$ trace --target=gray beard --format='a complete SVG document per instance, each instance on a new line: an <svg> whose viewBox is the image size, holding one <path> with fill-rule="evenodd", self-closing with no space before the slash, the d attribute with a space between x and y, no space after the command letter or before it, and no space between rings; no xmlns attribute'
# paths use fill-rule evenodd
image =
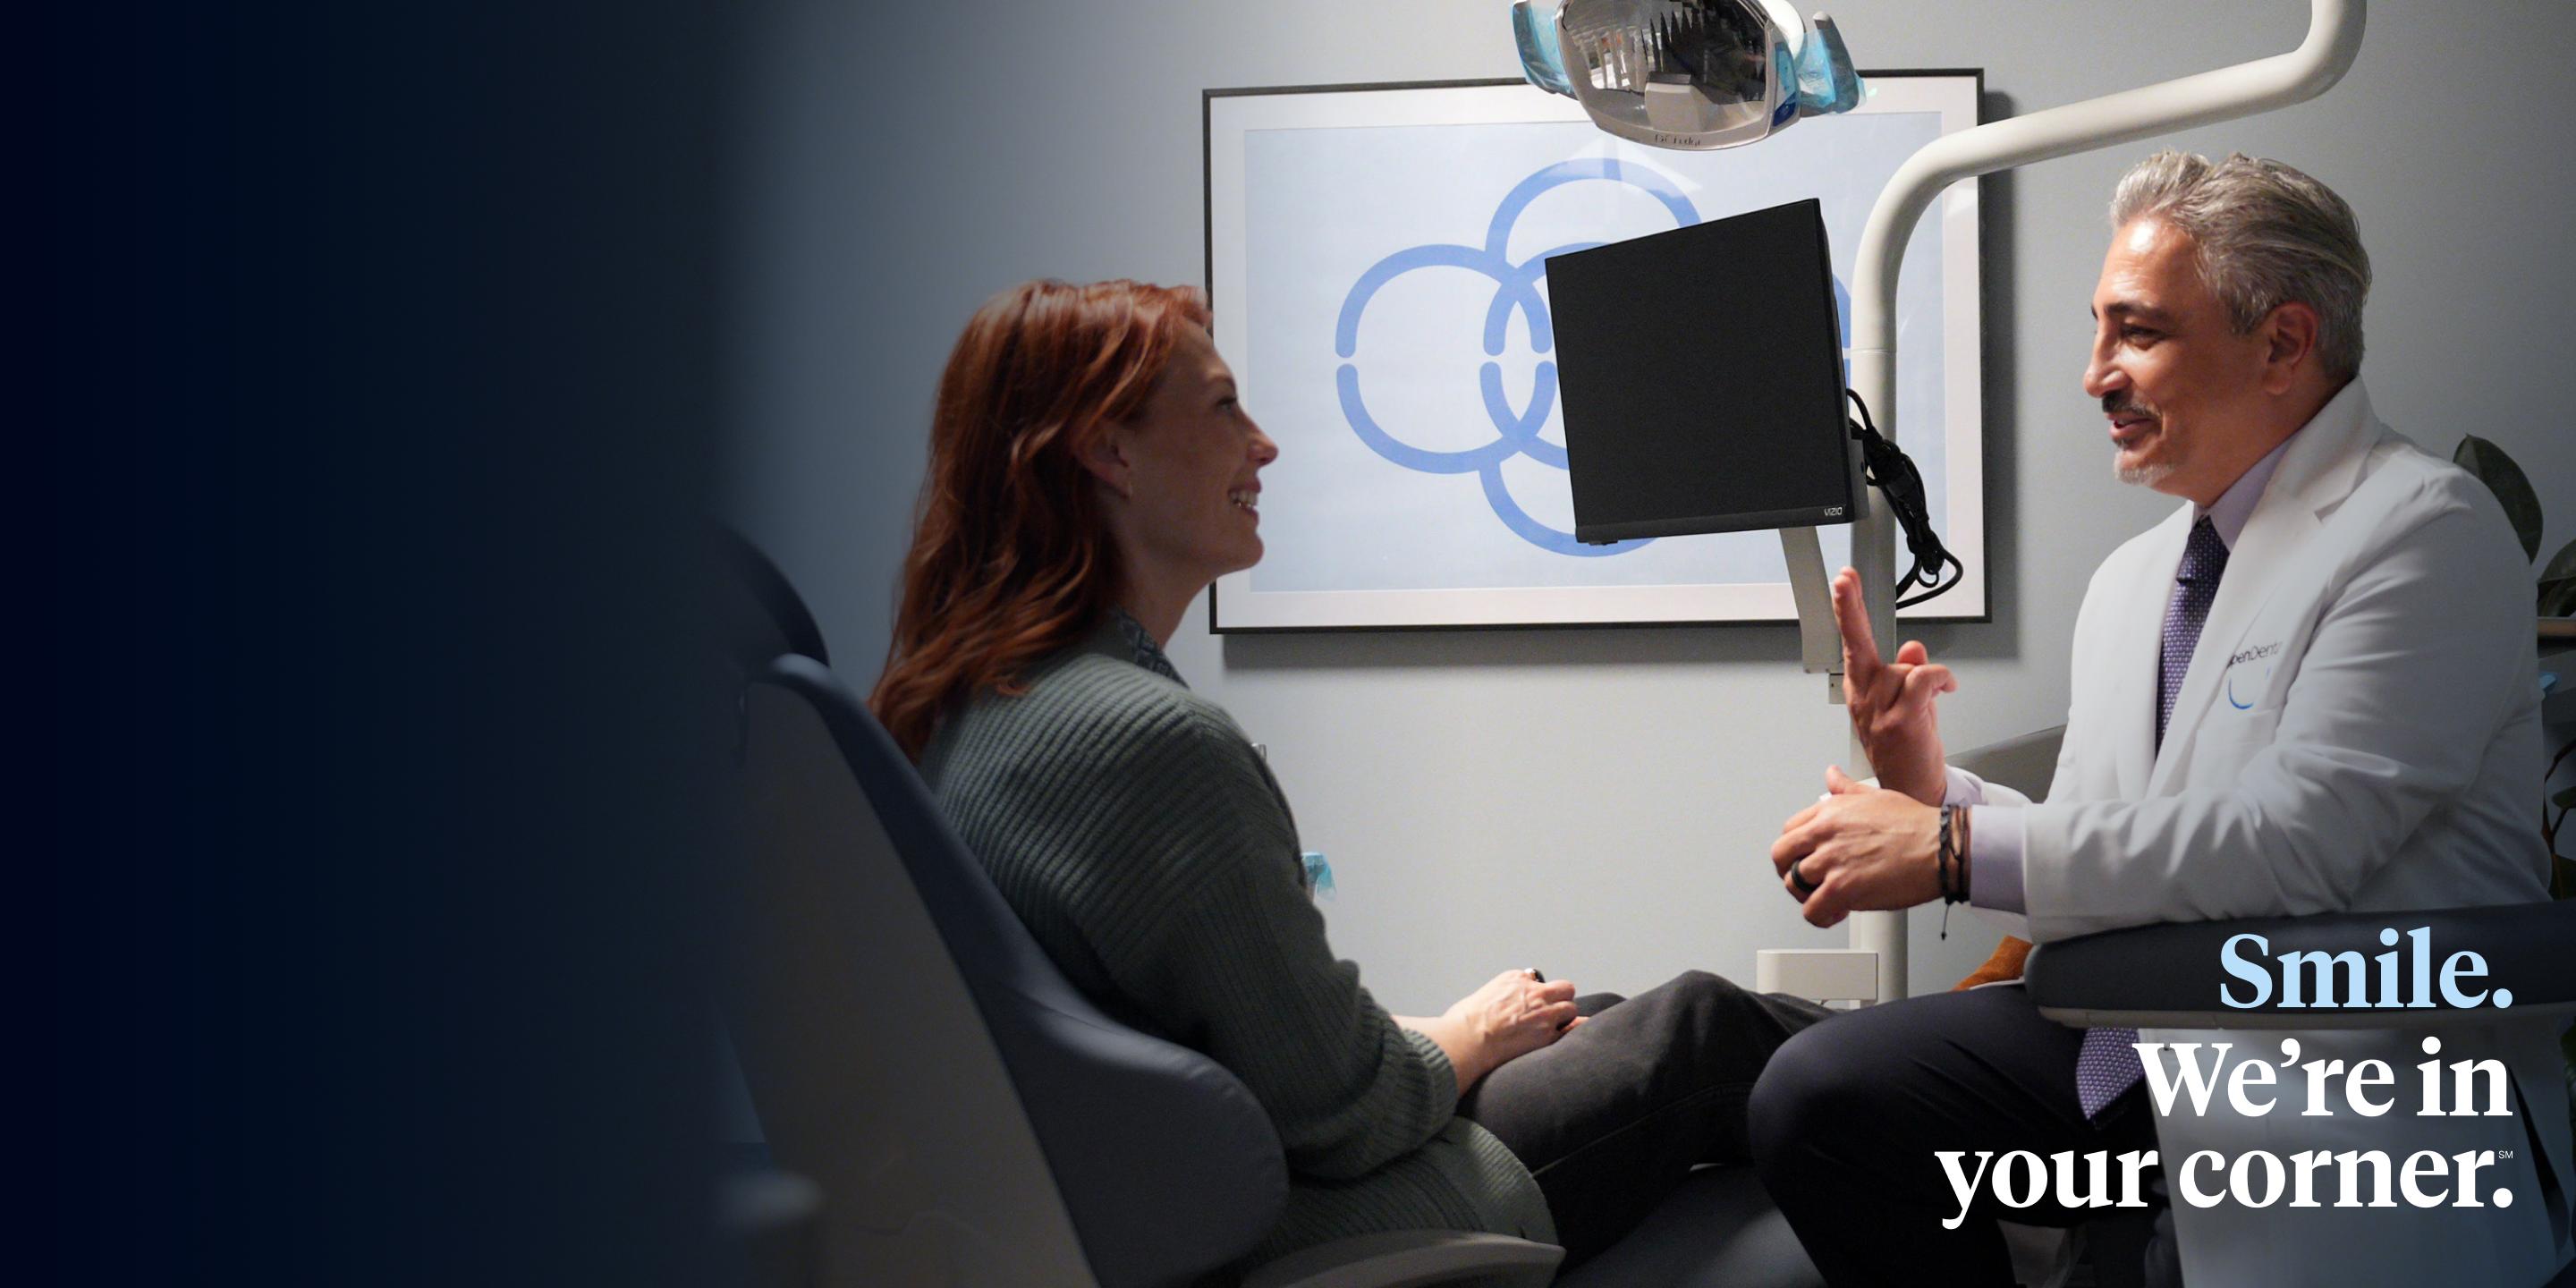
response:
<svg viewBox="0 0 2576 1288"><path fill-rule="evenodd" d="M2119 482L2130 485L2152 488L2172 476L2176 469L2175 464L2169 462L2132 466L2117 465L2115 457L2114 473Z"/></svg>

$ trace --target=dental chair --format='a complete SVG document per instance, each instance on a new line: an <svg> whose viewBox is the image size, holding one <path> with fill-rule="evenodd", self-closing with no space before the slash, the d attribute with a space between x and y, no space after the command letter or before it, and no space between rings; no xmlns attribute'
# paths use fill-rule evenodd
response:
<svg viewBox="0 0 2576 1288"><path fill-rule="evenodd" d="M935 1284L1120 1288L1245 1283L1250 1288L1388 1288L1449 1283L1536 1288L1553 1280L1561 1248L1489 1234L1427 1229L1349 1238L1253 1267L1240 1263L1282 1212L1288 1187L1284 1155L1265 1113L1232 1074L1200 1054L1133 1030L1104 1015L1064 981L939 815L925 786L858 698L825 664L819 631L789 585L750 545L728 535L744 619L733 632L743 682L738 753L742 832L732 855L724 998L726 1024L775 1164L822 1193L805 1283L893 1288ZM1704 1285L1799 1288L1822 1283L1750 1167L1704 1168L1627 1239L1562 1281L1580 1288Z"/></svg>
<svg viewBox="0 0 2576 1288"><path fill-rule="evenodd" d="M1387 1288L1464 1282L1503 1288L1807 1288L1822 1281L1749 1166L1703 1167L1617 1245L1558 1280L1559 1248L1500 1236L1431 1229L1349 1238L1256 1267L1241 1262L1281 1213L1288 1185L1284 1157L1266 1115L1239 1081L1210 1059L1112 1021L1064 981L948 828L911 765L827 664L820 630L787 581L750 545L726 536L740 597L732 644L742 683L736 778L743 823L732 854L723 1010L773 1161L821 1191L808 1249L790 1283L1120 1288L1245 1283L1250 1288ZM2027 986L2050 1016L2080 1025L2317 1027L2316 1012L2210 1011L2219 942L2241 929L2271 930L2275 944L2350 941L2336 917L2145 927L2048 945L2032 955ZM2526 943L2536 962L2576 960L2576 915L2541 905L2437 913L2445 942ZM1981 777L2041 795L2056 754L2054 729L1953 757ZM2576 981L2563 969L2530 969L2517 953L2490 955L2494 974L2517 976L2517 1011L2576 1015ZM2026 1284L2066 1280L2072 1247L2047 1258L2018 1257Z"/></svg>
<svg viewBox="0 0 2576 1288"><path fill-rule="evenodd" d="M775 1164L821 1189L814 1281L820 1284L1128 1288L1199 1284L1233 1267L1275 1223L1288 1193L1285 1159L1267 1116L1237 1079L1203 1055L1132 1030L1101 1013L1063 980L948 828L920 779L854 693L824 665L819 632L785 580L745 543L727 538L746 614L733 633L742 674L737 783L743 823L732 857L724 998L727 1026ZM1560 1248L1491 1235L1429 1230L1349 1239L1250 1270L1259 1288L1383 1288L1456 1281L1533 1288L1550 1280Z"/></svg>

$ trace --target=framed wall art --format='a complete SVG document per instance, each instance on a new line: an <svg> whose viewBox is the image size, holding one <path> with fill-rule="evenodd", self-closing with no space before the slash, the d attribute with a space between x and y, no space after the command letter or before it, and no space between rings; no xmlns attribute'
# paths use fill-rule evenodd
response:
<svg viewBox="0 0 2576 1288"><path fill-rule="evenodd" d="M1236 373L1245 405L1282 448L1263 476L1263 563L1220 580L1210 599L1212 630L1251 631L1795 621L1779 539L1769 531L1675 537L1603 547L1577 544L1546 321L1545 257L1812 197L1821 201L1841 296L1870 207L1895 168L1928 140L1977 124L1982 76L1974 72L1869 72L1870 97L1850 115L1811 118L1757 145L1700 154L1648 148L1602 134L1574 102L1513 81L1206 91L1204 98L1208 279L1218 348ZM1954 184L1914 232L1899 288L1898 440L1924 473L1934 524L1966 569L1959 587L1904 614L1909 619L1974 619L1986 616L1977 184ZM1849 528L1820 529L1829 566L1843 563Z"/></svg>

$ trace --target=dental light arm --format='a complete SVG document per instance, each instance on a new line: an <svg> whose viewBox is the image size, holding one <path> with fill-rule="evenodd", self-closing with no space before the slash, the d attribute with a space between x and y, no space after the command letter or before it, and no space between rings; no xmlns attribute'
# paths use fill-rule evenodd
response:
<svg viewBox="0 0 2576 1288"><path fill-rule="evenodd" d="M1523 0L1515 12L1517 42L1532 83L1582 100L1598 125L1617 135L1664 146L1708 148L1756 141L1801 114L1849 109L1859 90L1838 32L1821 13L1797 32L1782 0L1752 0L1745 14L1703 22L1706 9L1690 0L1584 0L1583 21L1546 23ZM1852 385L1890 443L1897 439L1895 384L1895 292L1909 235L1934 198L1959 179L2293 105L2323 94L2349 70L2363 39L2366 0L2311 0L2310 31L2295 51L1989 124L1932 141L1904 162L1876 202L1859 246L1850 306ZM1757 26L1781 52L1772 60L1793 74L1794 88L1775 70L1764 94L1742 93L1746 101L1793 107L1757 123L1678 134L1652 128L1671 116L1672 86L1658 85L1645 113L1630 110L1603 92L1649 89L1636 71L1639 57L1670 60L1705 34ZM1802 527L1780 533L1801 625L1802 661L1808 672L1829 673L1829 699L1840 702L1841 654L1815 531ZM1883 497L1863 506L1853 526L1852 554L1876 639L1895 642L1895 518ZM1905 913L1856 913L1851 919L1853 948L1878 953L1879 1000L1907 996ZM1623 6L1635 15L1628 30L1615 29L1595 15ZM1856 766L1866 757L1855 736L1849 755Z"/></svg>
<svg viewBox="0 0 2576 1288"><path fill-rule="evenodd" d="M1882 434L1897 440L1895 293L1905 249L1916 223L1934 198L1953 181L2140 139L2164 132L2249 116L2303 102L2330 89L2351 66L2363 39L2366 0L2312 0L2310 31L2293 52L1975 127L1928 143L1901 166L1873 207L1860 244L1852 293L1852 380L1859 395L1878 414ZM1876 639L1897 641L1894 616L1894 527L1883 501L1869 506L1853 526L1852 551ZM1853 948L1878 951L1882 1000L1907 996L1904 912L1858 913L1851 918ZM1855 765L1866 759L1855 735L1850 753ZM1809 670L1819 648L1807 639ZM1830 648L1839 670L1839 641ZM1802 611L1802 636L1811 633Z"/></svg>
<svg viewBox="0 0 2576 1288"><path fill-rule="evenodd" d="M2323 94L2348 70L2362 42L2365 0L2313 0L2310 30L2301 46L2292 52L1988 124L1934 140L1916 152L1896 172L1874 206L1860 245L1854 288L1853 346L1857 352L1893 352L1894 290L1909 234L1930 202L1953 182L2003 169L2145 138L2159 133L2240 118L2289 106Z"/></svg>
<svg viewBox="0 0 2576 1288"><path fill-rule="evenodd" d="M1903 255L1915 225L1932 200L1956 180L2144 138L2158 133L2248 116L2292 105L2324 93L2349 69L2363 39L2365 0L2312 0L2311 26L2304 42L2293 52L2005 120L1934 140L1905 161L1876 202L1860 243L1851 298L1853 379L1862 398L1879 412L1885 436L1895 439L1895 296ZM1855 550L1866 547L1877 567L1860 566L1878 638L1893 639L1893 606L1886 589L1892 577L1892 533L1875 509L1856 535Z"/></svg>

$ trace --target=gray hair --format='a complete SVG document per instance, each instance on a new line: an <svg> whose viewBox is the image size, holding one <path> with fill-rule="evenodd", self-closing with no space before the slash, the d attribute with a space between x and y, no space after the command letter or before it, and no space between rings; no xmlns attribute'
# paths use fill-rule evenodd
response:
<svg viewBox="0 0 2576 1288"><path fill-rule="evenodd" d="M2351 208L2324 184L2285 164L2236 153L2214 164L2202 157L2167 149L2138 162L2119 182L2109 210L2115 230L2143 217L2156 217L2194 238L2202 280L2219 299L2239 334L2250 331L2282 303L2310 304L2321 318L2316 350L2323 372L2338 383L2357 375L2363 355L2362 312L2372 272Z"/></svg>

